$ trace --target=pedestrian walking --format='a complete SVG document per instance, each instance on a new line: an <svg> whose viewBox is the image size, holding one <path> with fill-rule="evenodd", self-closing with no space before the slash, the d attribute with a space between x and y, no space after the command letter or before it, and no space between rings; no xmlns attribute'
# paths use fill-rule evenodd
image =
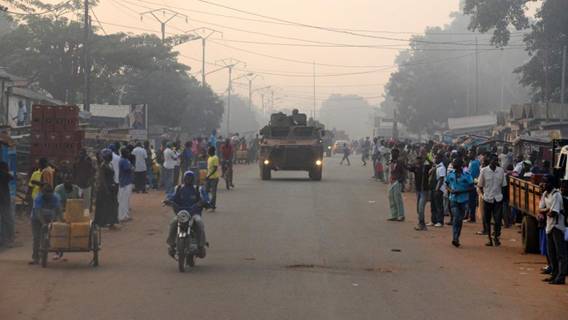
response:
<svg viewBox="0 0 568 320"><path fill-rule="evenodd" d="M469 200L469 195L474 186L473 179L469 173L463 171L463 160L459 158L454 159L452 164L453 170L447 174L446 181L447 189L449 196L449 200L453 218L452 221L453 231L452 244L456 247L460 247L460 237L467 204Z"/></svg>
<svg viewBox="0 0 568 320"><path fill-rule="evenodd" d="M61 206L64 211L66 207L66 203L68 199L81 199L82 195L81 188L73 183L73 178L71 172L67 170L63 170L62 174L62 179L63 183L60 184L55 187L54 192L59 198L61 202Z"/></svg>
<svg viewBox="0 0 568 320"><path fill-rule="evenodd" d="M166 148L164 151L164 159L163 166L162 179L164 186L166 195L168 196L173 195L174 191L174 172L177 160L177 153L172 149L173 145L172 143L168 143Z"/></svg>
<svg viewBox="0 0 568 320"><path fill-rule="evenodd" d="M145 148L147 154L146 157L146 167L147 177L146 175L147 188L151 188L156 189L157 187L157 182L156 177L154 173L154 158L155 158L153 150L151 146L150 145L149 141L145 141L144 144L144 150Z"/></svg>
<svg viewBox="0 0 568 320"><path fill-rule="evenodd" d="M425 219L425 208L428 201L430 201L430 193L431 193L429 181L429 173L433 165L422 155L418 155L415 160L414 166L409 169L414 175L415 179L414 179L417 201L418 226L414 229L418 231L423 231L427 230Z"/></svg>
<svg viewBox="0 0 568 320"><path fill-rule="evenodd" d="M476 216L478 204L478 197L477 190L474 189L469 196L468 209L467 208L466 218L469 223L476 223ZM469 159L470 159L468 167L468 171L474 180L478 179L481 171L481 164L476 154L475 149L471 149L469 153Z"/></svg>
<svg viewBox="0 0 568 320"><path fill-rule="evenodd" d="M498 155L490 155L490 165L482 168L479 176L478 187L483 199L484 205L483 219L484 229L487 233L489 240L486 245L489 246L501 246L500 238L501 232L503 199L502 188L507 187L507 181L505 178L505 172L499 165ZM495 228L494 233L491 232L491 219L493 219Z"/></svg>
<svg viewBox="0 0 568 320"><path fill-rule="evenodd" d="M180 141L177 141L172 149L175 155L175 161L173 176L173 185L174 187L178 185L179 183L181 164Z"/></svg>
<svg viewBox="0 0 568 320"><path fill-rule="evenodd" d="M61 210L61 202L58 196L55 194L51 185L46 183L42 187L41 192L37 194L36 199L35 197L31 216L32 238L33 239L32 246L32 260L28 263L31 265L37 265L39 262L39 252L42 230L43 227L48 223L52 221L61 220L62 211Z"/></svg>
<svg viewBox="0 0 568 320"><path fill-rule="evenodd" d="M217 192L220 176L220 168L219 159L216 153L216 147L209 147L208 152L207 169L206 186L206 190L210 195L211 202L210 200L212 210L216 210Z"/></svg>
<svg viewBox="0 0 568 320"><path fill-rule="evenodd" d="M193 159L192 145L192 141L187 141L184 146L184 148L181 154L181 172L184 174L191 168Z"/></svg>
<svg viewBox="0 0 568 320"><path fill-rule="evenodd" d="M555 285L565 284L565 280L568 273L568 253L567 244L564 238L564 234L566 231L566 218L564 209L562 196L559 190L555 188L556 182L554 176L548 174L544 179L544 192L541 199L539 207L539 211L541 215L546 217L546 227L545 227L547 242L547 248L551 271L550 277L543 280L549 283Z"/></svg>
<svg viewBox="0 0 568 320"><path fill-rule="evenodd" d="M99 167L97 176L96 193L96 202L94 218L94 222L97 226L102 227L108 226L112 229L118 222L118 203L117 199L118 187L114 180L114 171L111 164L112 160L112 151L109 149L103 149L101 152L102 161Z"/></svg>
<svg viewBox="0 0 568 320"><path fill-rule="evenodd" d="M55 171L51 166L47 158L40 158L39 161L39 167L41 171L41 185L49 184L53 190L55 182Z"/></svg>
<svg viewBox="0 0 568 320"><path fill-rule="evenodd" d="M366 166L369 159L370 150L371 148L370 137L366 137L366 138L361 145L361 156L362 166Z"/></svg>
<svg viewBox="0 0 568 320"><path fill-rule="evenodd" d="M406 175L405 172L405 166L399 158L400 151L396 148L391 151L390 176L390 186L388 191L390 208L390 213L391 217L387 221L404 221L405 219L404 205L402 195L403 180Z"/></svg>
<svg viewBox="0 0 568 320"><path fill-rule="evenodd" d="M432 169L430 173L430 178L431 186L433 186L431 202L431 223L427 224L435 227L443 227L444 223L444 194L446 191L446 186L445 182L446 174L446 168L443 161L443 157L441 153L438 153L435 158L436 166Z"/></svg>
<svg viewBox="0 0 568 320"><path fill-rule="evenodd" d="M146 193L147 175L147 156L148 158L147 152L144 148L141 143L137 143L135 147L132 152L135 158L134 171L134 192L139 193Z"/></svg>
<svg viewBox="0 0 568 320"><path fill-rule="evenodd" d="M80 188L84 203L84 209L91 209L92 199L92 189L96 172L96 170L92 160L88 155L86 150L84 148L80 150L78 159L76 161L73 166L73 171L72 175L75 184Z"/></svg>
<svg viewBox="0 0 568 320"><path fill-rule="evenodd" d="M342 165L344 161L346 161L348 166L350 166L350 162L349 155L351 154L351 150L350 149L346 143L344 143L343 148L343 157L341 161L340 160L340 165Z"/></svg>
<svg viewBox="0 0 568 320"><path fill-rule="evenodd" d="M130 153L129 155L128 149L124 148L121 151L121 158L119 164L119 179L118 202L119 206L118 211L118 218L119 222L125 222L131 220L130 213L130 199L132 194L133 180L133 168L132 164L129 159Z"/></svg>

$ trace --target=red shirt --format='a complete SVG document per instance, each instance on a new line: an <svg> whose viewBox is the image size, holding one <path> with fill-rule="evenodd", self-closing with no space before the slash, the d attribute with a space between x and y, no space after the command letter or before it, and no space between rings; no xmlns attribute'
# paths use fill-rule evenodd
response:
<svg viewBox="0 0 568 320"><path fill-rule="evenodd" d="M234 151L233 150L233 146L230 144L227 145L226 143L221 146L220 150L222 157L223 160L232 160L233 158Z"/></svg>

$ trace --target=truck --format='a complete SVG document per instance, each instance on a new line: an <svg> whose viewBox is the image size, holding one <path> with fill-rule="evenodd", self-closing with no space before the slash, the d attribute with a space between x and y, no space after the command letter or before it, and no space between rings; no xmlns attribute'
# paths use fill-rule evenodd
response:
<svg viewBox="0 0 568 320"><path fill-rule="evenodd" d="M260 176L262 180L271 180L272 171L307 171L311 180L316 181L322 181L324 147L324 143L322 138L324 134L322 128L308 125L307 116L294 110L292 115L288 116L283 113L278 113L272 114L269 124L260 130L260 134L262 138L260 142L259 161Z"/></svg>
<svg viewBox="0 0 568 320"><path fill-rule="evenodd" d="M522 216L521 232L522 238L522 248L525 253L539 253L539 241L538 218L540 202L543 193L543 189L540 185L541 176L537 175L530 180L523 179L522 177L516 177L510 176L508 182L508 195L510 207L518 210ZM568 169L567 165L568 153L568 140L553 140L551 145L541 147L552 156L552 163L554 164L553 173L557 178L558 182L568 180Z"/></svg>

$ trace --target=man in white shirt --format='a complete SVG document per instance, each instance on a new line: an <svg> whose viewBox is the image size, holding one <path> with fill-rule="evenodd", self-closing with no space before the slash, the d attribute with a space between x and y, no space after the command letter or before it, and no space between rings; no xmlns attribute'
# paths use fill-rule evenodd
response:
<svg viewBox="0 0 568 320"><path fill-rule="evenodd" d="M164 151L163 175L163 181L166 195L173 195L174 191L174 173L175 167L177 163L177 159L178 155L172 148L172 143L168 143L166 148Z"/></svg>
<svg viewBox="0 0 568 320"><path fill-rule="evenodd" d="M132 152L135 158L134 173L134 192L138 193L143 192L141 193L146 193L146 183L147 171L148 169L146 164L147 156L147 152L139 141L136 146Z"/></svg>
<svg viewBox="0 0 568 320"><path fill-rule="evenodd" d="M497 155L494 154L490 156L490 165L481 169L478 181L478 187L483 199L483 219L484 229L487 233L489 240L486 246L500 246L501 242L500 241L502 217L503 199L502 188L506 186L507 182L504 171L499 165L499 160ZM495 228L494 236L492 240L491 223L493 217Z"/></svg>
<svg viewBox="0 0 568 320"><path fill-rule="evenodd" d="M565 279L568 273L568 261L567 244L563 237L566 230L566 219L564 213L563 201L561 193L555 187L555 180L553 176L547 175L544 180L545 186L545 191L542 196L539 208L540 216L546 216L546 220L547 252L551 269L551 277L543 280L555 285L565 284Z"/></svg>
<svg viewBox="0 0 568 320"><path fill-rule="evenodd" d="M119 184L119 165L120 157L118 153L120 152L120 146L117 142L116 144L111 144L109 147L110 150L112 150L112 158L111 165L114 171L114 180L117 185Z"/></svg>

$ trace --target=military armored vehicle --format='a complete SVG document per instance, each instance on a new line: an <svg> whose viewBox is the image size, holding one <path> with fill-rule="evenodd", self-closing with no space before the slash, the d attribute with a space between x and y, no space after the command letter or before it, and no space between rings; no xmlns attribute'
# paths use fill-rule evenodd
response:
<svg viewBox="0 0 568 320"><path fill-rule="evenodd" d="M262 138L260 144L259 162L260 170L260 176L262 180L270 180L272 171L307 171L311 180L318 181L322 180L323 158L323 139L322 141L323 129L308 125L306 115L294 110L292 115L288 116L283 113L276 113L271 115L270 123L260 131Z"/></svg>

